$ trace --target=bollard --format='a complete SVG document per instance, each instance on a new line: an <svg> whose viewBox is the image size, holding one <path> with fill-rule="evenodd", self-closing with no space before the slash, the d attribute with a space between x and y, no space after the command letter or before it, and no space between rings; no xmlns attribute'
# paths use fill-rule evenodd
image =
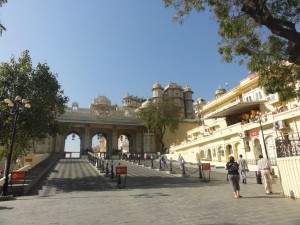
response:
<svg viewBox="0 0 300 225"><path fill-rule="evenodd" d="M100 158L97 158L97 169L100 170L101 166L101 162Z"/></svg>
<svg viewBox="0 0 300 225"><path fill-rule="evenodd" d="M151 158L151 168L154 168L153 162L153 158Z"/></svg>
<svg viewBox="0 0 300 225"><path fill-rule="evenodd" d="M113 163L113 160L111 160L111 179L115 178L114 177Z"/></svg>
<svg viewBox="0 0 300 225"><path fill-rule="evenodd" d="M126 181L127 175L127 166L121 166L119 162L118 166L116 166L116 170L117 182L117 188L125 188ZM121 186L122 183L121 179L121 175L125 175L124 184L125 185Z"/></svg>
<svg viewBox="0 0 300 225"><path fill-rule="evenodd" d="M182 167L182 175L183 175L187 174L185 172L185 164L183 162Z"/></svg>
<svg viewBox="0 0 300 225"><path fill-rule="evenodd" d="M101 172L104 172L105 171L105 167L104 162L105 164L104 159L105 158L101 158L102 164L101 162L102 167L101 168Z"/></svg>
<svg viewBox="0 0 300 225"><path fill-rule="evenodd" d="M202 172L202 168L200 167L202 167L200 159L198 163L199 169L199 178L202 179L203 177Z"/></svg>
<svg viewBox="0 0 300 225"><path fill-rule="evenodd" d="M117 175L117 186L120 187L121 183L121 175Z"/></svg>
<svg viewBox="0 0 300 225"><path fill-rule="evenodd" d="M119 166L122 164L118 163L118 166L116 168L117 184L118 189L119 188L121 184L121 175L119 174L118 167Z"/></svg>
<svg viewBox="0 0 300 225"><path fill-rule="evenodd" d="M172 172L172 159L170 159L170 172Z"/></svg>
<svg viewBox="0 0 300 225"><path fill-rule="evenodd" d="M162 167L161 162L161 158L159 161L159 169L160 171Z"/></svg>
<svg viewBox="0 0 300 225"><path fill-rule="evenodd" d="M110 174L109 173L108 165L108 161L106 159L106 175Z"/></svg>

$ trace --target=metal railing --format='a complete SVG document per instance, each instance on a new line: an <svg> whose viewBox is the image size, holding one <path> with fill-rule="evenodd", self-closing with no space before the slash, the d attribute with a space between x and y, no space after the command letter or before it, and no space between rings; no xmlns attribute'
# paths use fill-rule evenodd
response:
<svg viewBox="0 0 300 225"><path fill-rule="evenodd" d="M190 166L186 166L186 163L179 164L175 161L171 160L154 159L153 157L149 159L143 159L141 155L133 155L129 157L121 157L120 160L128 161L129 162L140 166L149 167L152 169L156 169L160 171L165 171L169 172L173 174L180 174L183 176L196 177L200 179L200 181L204 181L208 182L210 179L210 170L204 173L204 171L200 162L196 165ZM88 157L89 162L98 169L101 173L105 173L105 177L109 177L112 179L117 178L117 184L118 182L118 177L115 173L114 167L116 167L121 164L115 165L113 160L109 160L95 155L89 152ZM208 162L204 164L209 164Z"/></svg>
<svg viewBox="0 0 300 225"><path fill-rule="evenodd" d="M277 153L277 157L280 158L285 157L300 156L300 138L291 138L287 139L283 138L277 138L275 141L276 149Z"/></svg>

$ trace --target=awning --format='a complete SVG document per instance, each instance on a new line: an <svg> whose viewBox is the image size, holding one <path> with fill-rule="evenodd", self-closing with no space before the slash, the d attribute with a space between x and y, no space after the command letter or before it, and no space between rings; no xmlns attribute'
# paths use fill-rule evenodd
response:
<svg viewBox="0 0 300 225"><path fill-rule="evenodd" d="M250 113L251 110L255 110L260 111L260 105L266 102L266 100L262 100L264 101L255 101L243 102L239 102L233 105L231 105L227 108L224 109L220 111L218 111L212 114L207 117L204 117L204 119L218 118L223 117L234 115L239 115L247 113Z"/></svg>

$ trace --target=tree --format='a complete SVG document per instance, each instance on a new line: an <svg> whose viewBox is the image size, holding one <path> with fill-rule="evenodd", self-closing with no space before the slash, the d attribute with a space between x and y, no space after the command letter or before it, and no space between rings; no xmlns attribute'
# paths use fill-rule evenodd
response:
<svg viewBox="0 0 300 225"><path fill-rule="evenodd" d="M163 153L165 150L165 146L163 140L167 127L173 134L178 128L178 123L180 116L180 107L176 104L172 98L166 96L161 99L156 101L151 102L144 108L140 110L138 114L138 118L143 122L148 129L148 132L152 132L156 134L159 138L159 142L161 145L161 152Z"/></svg>
<svg viewBox="0 0 300 225"><path fill-rule="evenodd" d="M265 90L267 94L278 92L280 99L284 101L290 98L299 96L299 88L294 87L300 79L300 33L296 30L300 20L300 0L283 0L279 1L271 0L171 0L164 0L165 7L174 7L177 11L173 19L182 23L185 17L194 10L197 12L203 12L207 9L214 14L216 20L219 26L219 34L221 38L219 52L222 55L225 62L231 62L236 59L240 64L247 63L248 70L260 73L260 84Z"/></svg>
<svg viewBox="0 0 300 225"><path fill-rule="evenodd" d="M6 29L0 22L0 34L1 36L3 29L5 32ZM7 0L0 0L0 7L2 7L6 2L7 4Z"/></svg>
<svg viewBox="0 0 300 225"><path fill-rule="evenodd" d="M11 143L12 125L14 118L4 101L4 99L14 99L17 95L28 100L31 105L31 108L22 112L19 116L14 139L13 159L16 159L23 151L24 155L33 145L34 141L47 137L49 135L53 136L63 131L66 126L65 124L59 124L56 118L65 112L66 104L68 102L68 98L64 94L56 78L58 75L51 73L49 66L45 63L38 63L34 69L28 51L25 51L17 61L14 57L11 58L9 63L1 62L0 71L0 132L0 155L5 156L8 152L8 150Z"/></svg>

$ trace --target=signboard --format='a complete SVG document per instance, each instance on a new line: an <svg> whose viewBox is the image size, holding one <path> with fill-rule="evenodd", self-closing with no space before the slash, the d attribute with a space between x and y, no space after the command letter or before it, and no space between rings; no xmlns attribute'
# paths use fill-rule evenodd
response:
<svg viewBox="0 0 300 225"><path fill-rule="evenodd" d="M253 131L255 132L250 132L250 136L252 137L257 136L259 135L259 131Z"/></svg>
<svg viewBox="0 0 300 225"><path fill-rule="evenodd" d="M203 163L201 164L202 166L202 170L210 170L210 163Z"/></svg>
<svg viewBox="0 0 300 225"><path fill-rule="evenodd" d="M32 162L32 158L27 158L26 157L25 162Z"/></svg>
<svg viewBox="0 0 300 225"><path fill-rule="evenodd" d="M25 179L26 172L24 171L13 171L11 175L11 181L24 181Z"/></svg>
<svg viewBox="0 0 300 225"><path fill-rule="evenodd" d="M127 166L117 166L116 169L116 175L126 175L127 173Z"/></svg>

